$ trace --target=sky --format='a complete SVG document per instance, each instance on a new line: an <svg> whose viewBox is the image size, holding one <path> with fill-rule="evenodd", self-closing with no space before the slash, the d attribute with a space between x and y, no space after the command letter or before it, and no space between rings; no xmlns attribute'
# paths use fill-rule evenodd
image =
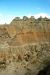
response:
<svg viewBox="0 0 50 75"><path fill-rule="evenodd" d="M49 18L50 18L50 0L0 0L0 24L6 23L10 23L11 22L13 18L17 17L28 16L28 17L33 16L36 18L38 18L40 16L45 17L45 16Z"/></svg>

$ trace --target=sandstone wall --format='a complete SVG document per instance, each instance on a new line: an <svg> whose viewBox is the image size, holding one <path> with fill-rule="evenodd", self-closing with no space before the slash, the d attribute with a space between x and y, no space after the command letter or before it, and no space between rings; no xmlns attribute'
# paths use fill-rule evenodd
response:
<svg viewBox="0 0 50 75"><path fill-rule="evenodd" d="M14 21L9 25L2 26L1 24L0 29L0 74L3 75L37 75L38 71L48 64L50 63L50 22L45 22L47 21L40 23L42 22L35 23L34 21L30 21L29 19L29 21L25 21L21 20L22 21Z"/></svg>

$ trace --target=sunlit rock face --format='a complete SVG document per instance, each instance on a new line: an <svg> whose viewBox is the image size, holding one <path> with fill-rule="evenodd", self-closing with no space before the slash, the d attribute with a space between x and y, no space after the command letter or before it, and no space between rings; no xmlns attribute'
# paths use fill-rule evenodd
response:
<svg viewBox="0 0 50 75"><path fill-rule="evenodd" d="M13 20L9 25L1 25L0 28L0 74L3 75L37 75L39 71L43 69L43 67L44 67L50 63L50 20L46 18L41 19L43 18L35 19L34 17L28 18L25 16L24 15L23 19L21 19L18 17L17 17L14 19Z"/></svg>

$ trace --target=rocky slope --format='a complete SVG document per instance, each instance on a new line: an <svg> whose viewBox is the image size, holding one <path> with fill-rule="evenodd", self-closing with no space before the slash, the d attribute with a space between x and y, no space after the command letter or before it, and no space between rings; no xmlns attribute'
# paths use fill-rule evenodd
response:
<svg viewBox="0 0 50 75"><path fill-rule="evenodd" d="M47 20L45 19L41 20L37 19L37 20L30 18L29 20L26 16L25 18L19 20L16 18L8 25L0 25L0 75L37 75L39 70L43 68L45 66L50 63L50 21L48 18Z"/></svg>

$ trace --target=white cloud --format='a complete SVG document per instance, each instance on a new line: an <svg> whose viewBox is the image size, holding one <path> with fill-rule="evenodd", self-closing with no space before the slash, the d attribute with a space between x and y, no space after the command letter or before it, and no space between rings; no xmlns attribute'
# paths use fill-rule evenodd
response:
<svg viewBox="0 0 50 75"><path fill-rule="evenodd" d="M38 13L40 14L35 14L34 16L36 19L40 17L41 15L44 19L44 17L50 18L50 15L49 15L45 13Z"/></svg>
<svg viewBox="0 0 50 75"><path fill-rule="evenodd" d="M6 15L0 14L0 24L5 24L5 23L9 24L16 16L10 15ZM34 16L36 19L40 17L41 15L44 19L44 17L50 18L50 15L49 15L45 13L41 13L37 14L31 14L25 15L29 18L32 16ZM22 16L21 17L22 19Z"/></svg>
<svg viewBox="0 0 50 75"><path fill-rule="evenodd" d="M6 15L6 16L2 14L0 14L0 24L5 24L5 23L9 24L15 16L14 16L10 15L12 16Z"/></svg>
<svg viewBox="0 0 50 75"><path fill-rule="evenodd" d="M31 16L34 16L36 19L40 17L41 15L43 19L44 18L46 18L44 17L50 18L50 15L45 13L44 13L32 14L30 13L26 15L29 19ZM39 7L38 9L40 9Z"/></svg>
<svg viewBox="0 0 50 75"><path fill-rule="evenodd" d="M29 19L32 15L33 14L28 14L27 16Z"/></svg>

